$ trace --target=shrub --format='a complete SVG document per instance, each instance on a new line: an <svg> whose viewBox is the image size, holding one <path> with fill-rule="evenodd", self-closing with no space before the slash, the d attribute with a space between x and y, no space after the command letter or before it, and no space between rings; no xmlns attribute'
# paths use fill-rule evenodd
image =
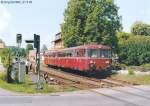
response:
<svg viewBox="0 0 150 106"><path fill-rule="evenodd" d="M127 40L120 40L119 45L119 62L123 63L124 64L130 65L134 65L136 66L148 63L150 63L150 36L137 36L139 35L135 36L131 35Z"/></svg>

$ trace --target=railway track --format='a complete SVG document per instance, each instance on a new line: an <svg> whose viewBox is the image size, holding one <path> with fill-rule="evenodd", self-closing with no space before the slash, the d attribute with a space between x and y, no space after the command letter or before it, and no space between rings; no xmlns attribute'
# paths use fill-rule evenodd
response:
<svg viewBox="0 0 150 106"><path fill-rule="evenodd" d="M63 85L73 87L84 90L85 89L97 88L100 87L100 84L94 84L96 83L92 84L91 83L93 82L86 82L82 80L77 79L77 81L75 77L71 77L67 75L65 75L61 73L57 72L59 73L55 72L57 73L52 72L47 74L49 74L49 78L50 77L54 78L56 83L60 85ZM43 74L45 73L43 72L42 72Z"/></svg>
<svg viewBox="0 0 150 106"><path fill-rule="evenodd" d="M129 86L130 85L139 85L139 84L131 82L125 81L126 80L121 80L114 78L109 77L109 78L106 79L118 82L125 84Z"/></svg>
<svg viewBox="0 0 150 106"><path fill-rule="evenodd" d="M45 72L49 72L50 77L54 77L52 78L56 79L56 82L63 85L77 88L83 90L88 90L90 92L94 93L98 95L100 95L113 99L117 101L119 101L127 105L138 106L138 105L128 101L120 99L116 97L109 95L106 94L95 90L92 88L107 88L111 89L112 88L112 84L114 82L107 82L108 80L107 81L103 81L102 79L102 81L94 78L83 77L78 75L75 75L70 73L59 71L57 69L57 71L54 69L43 67L42 66L42 70L43 70L41 74L44 74ZM115 86L119 85L115 83L116 84L113 84Z"/></svg>
<svg viewBox="0 0 150 106"><path fill-rule="evenodd" d="M59 71L55 69L42 66L42 70L41 68L42 73L46 72L50 74L49 75L56 78L57 79L63 79L59 81L62 82L60 81L64 81L64 84L68 79L72 85L77 85L76 87L78 88L78 84L79 85L84 86L82 87L79 86L79 88L85 89L98 88L107 88L119 86L124 86L124 85L118 82L107 79L101 79L91 78L87 77L74 74L62 71L59 70Z"/></svg>
<svg viewBox="0 0 150 106"><path fill-rule="evenodd" d="M86 89L92 88L96 88L98 87L94 85L93 87L93 85L91 86L90 84L86 84L82 82L76 81L72 80L74 79L69 79L63 76L56 75L53 73L48 73L49 77L49 78L53 78L55 83L57 84L65 87L65 86L69 87L67 86L72 87L74 87L79 89L83 89L81 90ZM42 77L44 73L46 73L42 71L41 75Z"/></svg>
<svg viewBox="0 0 150 106"><path fill-rule="evenodd" d="M142 92L146 92L149 93L149 92L135 87L130 85L136 85L138 84L131 83L124 81L110 78L104 79L89 78L89 77L82 76L70 73L69 73L62 71L47 67L43 67L42 65L41 75L45 73L45 72L49 73L49 76L54 78L58 84L63 84L61 85L73 87L83 90L87 90L96 94L105 96L106 97L114 99L114 100L122 102L126 104L127 105L138 106L140 105L135 104L135 103L120 99L120 98L112 96L108 94L106 94L102 92L100 92L92 88L107 88L112 90L115 91L126 94L134 96L136 96L146 99L150 99L150 98L144 96L138 95L140 94L135 94L131 92L125 91L120 90L115 88L117 86L126 86L130 87L134 89L141 90Z"/></svg>

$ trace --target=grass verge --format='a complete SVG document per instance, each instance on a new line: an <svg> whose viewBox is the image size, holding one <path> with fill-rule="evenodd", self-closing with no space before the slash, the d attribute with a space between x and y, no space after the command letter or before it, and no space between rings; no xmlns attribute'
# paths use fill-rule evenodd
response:
<svg viewBox="0 0 150 106"><path fill-rule="evenodd" d="M17 92L28 93L34 94L39 93L50 93L61 92L74 91L78 89L71 87L64 87L66 88L61 87L58 85L48 85L44 83L44 88L40 90L36 89L36 85L34 82L33 84L30 76L26 76L26 80L25 83L7 83L5 80L4 74L5 75L7 75L3 72L0 72L0 87L5 89L8 90Z"/></svg>
<svg viewBox="0 0 150 106"><path fill-rule="evenodd" d="M114 74L116 75L112 75L111 77L117 79L127 81L133 83L144 85L150 84L150 75L130 75L118 74Z"/></svg>

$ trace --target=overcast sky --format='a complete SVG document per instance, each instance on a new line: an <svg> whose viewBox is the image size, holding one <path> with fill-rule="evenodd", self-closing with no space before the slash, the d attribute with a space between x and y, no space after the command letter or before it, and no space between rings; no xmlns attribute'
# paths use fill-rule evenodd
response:
<svg viewBox="0 0 150 106"><path fill-rule="evenodd" d="M23 40L30 39L33 39L33 34L35 33L41 35L41 42L42 44L46 44L50 49L51 45L51 41L54 40L54 37L56 33L60 32L60 25L63 21L63 15L64 11L67 6L67 4L68 0L32 0L32 3L24 3L18 4L14 3L10 4L6 3L0 3L0 38L3 39L6 43L6 45L16 45L16 34L20 32L23 36ZM124 30L125 31L129 32L130 30L131 25L136 21L141 21L145 22L150 23L150 0L115 0L115 3L120 7L119 12L119 13L122 17L122 22ZM7 1L16 1L14 0L4 0ZM25 42L23 41L23 46L25 46ZM21 0L19 1L24 1L22 0Z"/></svg>

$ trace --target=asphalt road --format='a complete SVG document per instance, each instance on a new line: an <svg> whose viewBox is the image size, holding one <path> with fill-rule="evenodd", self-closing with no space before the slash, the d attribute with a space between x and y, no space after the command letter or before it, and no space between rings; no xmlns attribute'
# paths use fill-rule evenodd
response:
<svg viewBox="0 0 150 106"><path fill-rule="evenodd" d="M44 95L34 95L18 94L6 91L2 89L0 89L0 106L150 106L150 86L139 86L135 88L130 87L120 88L107 89L109 88L101 89L97 89L90 91L81 91L65 93L48 94Z"/></svg>

